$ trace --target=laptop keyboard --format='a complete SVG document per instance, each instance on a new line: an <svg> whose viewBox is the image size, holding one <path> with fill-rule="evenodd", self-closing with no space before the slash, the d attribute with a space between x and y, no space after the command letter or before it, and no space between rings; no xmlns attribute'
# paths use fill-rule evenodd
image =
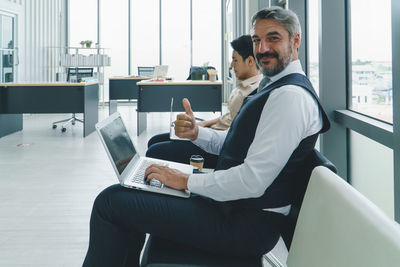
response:
<svg viewBox="0 0 400 267"><path fill-rule="evenodd" d="M159 180L153 179L149 182L149 183L145 181L144 177L145 173L145 171L150 165L155 164L163 166L167 166L167 164L150 160L142 160L141 164L135 174L132 179L132 181L136 183L145 184L156 187L161 188L162 188L164 184L162 184Z"/></svg>

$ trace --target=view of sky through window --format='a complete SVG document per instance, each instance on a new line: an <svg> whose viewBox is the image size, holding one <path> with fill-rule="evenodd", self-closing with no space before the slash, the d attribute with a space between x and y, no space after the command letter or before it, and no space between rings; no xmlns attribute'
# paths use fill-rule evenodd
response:
<svg viewBox="0 0 400 267"><path fill-rule="evenodd" d="M391 0L385 0L378 1L370 0L351 0L351 46L352 76L350 109L390 123L393 123L392 96L393 98L392 74L391 19Z"/></svg>

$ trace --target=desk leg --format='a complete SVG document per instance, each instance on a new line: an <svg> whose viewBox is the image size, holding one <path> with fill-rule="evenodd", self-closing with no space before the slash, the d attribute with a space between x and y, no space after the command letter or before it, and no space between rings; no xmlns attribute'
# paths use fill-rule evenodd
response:
<svg viewBox="0 0 400 267"><path fill-rule="evenodd" d="M147 124L147 116L146 112L137 112L137 136L139 136L142 132L146 130Z"/></svg>
<svg viewBox="0 0 400 267"><path fill-rule="evenodd" d="M18 131L22 131L23 125L23 115L21 114L0 114L0 138Z"/></svg>
<svg viewBox="0 0 400 267"><path fill-rule="evenodd" d="M98 90L98 85L96 84L94 85L90 85L85 88L84 108L84 112L83 117L84 115L83 129L84 127L83 136L85 137L92 133L95 129L95 125L98 121L98 107L99 103Z"/></svg>
<svg viewBox="0 0 400 267"><path fill-rule="evenodd" d="M111 115L116 112L117 112L117 100L109 100L109 115Z"/></svg>

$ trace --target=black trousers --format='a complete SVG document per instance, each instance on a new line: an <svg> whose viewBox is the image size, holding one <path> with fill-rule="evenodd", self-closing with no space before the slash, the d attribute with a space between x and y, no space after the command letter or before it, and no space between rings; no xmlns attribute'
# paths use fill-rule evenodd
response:
<svg viewBox="0 0 400 267"><path fill-rule="evenodd" d="M169 139L169 133L163 133L165 134L154 135L148 142L148 149L146 153L147 157L155 158L189 164L190 156L193 155L201 155L204 159L204 167L214 169L218 160L218 156L207 152L195 145L190 141L174 140Z"/></svg>
<svg viewBox="0 0 400 267"><path fill-rule="evenodd" d="M223 202L219 202L194 194L188 199L163 195L126 188L119 185L113 185L101 192L94 202L90 223L90 237L88 251L83 266L87 267L118 266L124 266L129 255L130 261L134 258L139 267L139 256L145 240L145 232L153 235L172 240L217 253L248 256L265 254L273 248L279 239L280 227L284 216L278 213L246 209L229 206Z"/></svg>

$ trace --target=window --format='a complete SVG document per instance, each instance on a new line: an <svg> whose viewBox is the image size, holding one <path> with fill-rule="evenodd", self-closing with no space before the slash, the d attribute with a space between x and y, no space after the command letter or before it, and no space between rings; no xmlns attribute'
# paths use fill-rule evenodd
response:
<svg viewBox="0 0 400 267"><path fill-rule="evenodd" d="M162 65L169 65L168 74L176 80L184 80L188 77L190 66L190 56L191 58L190 49L190 1L184 0L163 0L161 9L162 11L161 15L162 47Z"/></svg>
<svg viewBox="0 0 400 267"><path fill-rule="evenodd" d="M319 46L318 42L319 38L319 31L318 27L319 23L319 0L308 0L308 33L307 38L308 36L308 43L307 41L308 47L308 75L311 82L318 95L319 93Z"/></svg>
<svg viewBox="0 0 400 267"><path fill-rule="evenodd" d="M216 68L220 76L221 72L221 5L220 1L210 0L193 0L192 3L193 29L192 28L193 40L192 42L193 46L193 57L192 61L194 66L201 66L204 64L208 64Z"/></svg>
<svg viewBox="0 0 400 267"><path fill-rule="evenodd" d="M319 34L319 0L308 0L308 9L307 14L308 18L307 45L308 64L307 68L308 72L308 76L318 96L319 94ZM315 148L320 151L320 138L318 138Z"/></svg>
<svg viewBox="0 0 400 267"><path fill-rule="evenodd" d="M128 53L128 35L129 37L128 28L128 1L125 0L121 1L110 1L102 0L100 3L100 19L101 17L100 26L100 39L101 47L108 48L103 51L104 53L111 57L111 66L106 67L104 71L104 97L107 101L109 96L108 82L108 78L114 76L124 76L128 75L128 66L129 62Z"/></svg>
<svg viewBox="0 0 400 267"><path fill-rule="evenodd" d="M122 0L114 2L100 0L100 38L101 46L107 48L104 52L111 57L111 67L107 67L105 71L105 93L107 97L107 77L118 75L137 74L137 66L153 66L162 64L169 66L168 75L176 80L184 80L188 77L191 61L195 65L202 65L207 62L221 72L221 2L213 0L145 0ZM70 0L69 46L78 46L82 40L92 40L94 44L97 43L97 0L90 0L82 2L77 0ZM130 47L131 57L127 57L129 51L128 46L129 33L131 42ZM128 30L128 22L129 10L131 19L130 34ZM127 72L130 63L131 73ZM127 9L130 2L131 10Z"/></svg>
<svg viewBox="0 0 400 267"><path fill-rule="evenodd" d="M349 108L353 110L389 123L393 123L392 95L392 79L391 14L391 0L383 0L378 2L373 0L350 0L351 18L351 66L352 70L351 79L351 94Z"/></svg>
<svg viewBox="0 0 400 267"><path fill-rule="evenodd" d="M233 5L232 1L227 1L225 6L226 18L226 33L224 39L225 39L224 43L225 51L225 74L227 78L224 87L223 101L227 101L234 87L235 79L234 75L232 78L230 63L231 65L231 59L233 51L232 47L231 47L230 43L233 39L233 31L234 31L233 27L234 23L233 10Z"/></svg>
<svg viewBox="0 0 400 267"><path fill-rule="evenodd" d="M159 65L160 60L159 57L159 49L160 45L159 40L159 0L132 0L131 3L131 70L132 74L137 74L137 66L152 66Z"/></svg>
<svg viewBox="0 0 400 267"><path fill-rule="evenodd" d="M83 40L92 40L94 45L97 41L97 0L89 0L85 1L75 0L69 0L69 8L70 12L69 17L69 46L73 46L76 47L80 46L80 42Z"/></svg>

